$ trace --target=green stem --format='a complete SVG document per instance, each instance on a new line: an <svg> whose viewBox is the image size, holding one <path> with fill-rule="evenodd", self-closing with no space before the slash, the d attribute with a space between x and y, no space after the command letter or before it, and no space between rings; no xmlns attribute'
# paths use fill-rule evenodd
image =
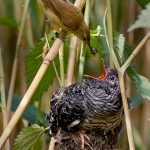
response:
<svg viewBox="0 0 150 150"><path fill-rule="evenodd" d="M83 78L84 70L85 59L86 53L85 49L83 49L83 44L82 42L80 56L79 67L78 80L80 82L81 82Z"/></svg>
<svg viewBox="0 0 150 150"><path fill-rule="evenodd" d="M106 18L107 22L107 25L108 39L110 47L111 48L113 48L113 31L112 27L113 29L112 24L112 17L111 4L110 0L106 0L107 14ZM113 61L111 57L111 54L109 58L110 64L110 66L113 67Z"/></svg>
<svg viewBox="0 0 150 150"><path fill-rule="evenodd" d="M59 55L60 69L60 75L61 83L62 85L60 86L65 86L65 82L64 71L64 52L63 45L62 45L59 51Z"/></svg>
<svg viewBox="0 0 150 150"><path fill-rule="evenodd" d="M106 27L106 18L107 10L106 8L105 14L103 20L104 31L106 39L106 40L110 54L111 58L112 56L113 63L114 63L116 68L117 68L118 71L120 68L119 62L114 51L113 47L110 46L107 32Z"/></svg>
<svg viewBox="0 0 150 150"><path fill-rule="evenodd" d="M83 78L84 70L85 58L86 54L86 50L84 48L83 41L82 43L80 55L79 68L78 81L80 81L81 82ZM84 19L87 25L89 25L89 18L90 6L91 0L87 0L86 3L86 7L84 17Z"/></svg>

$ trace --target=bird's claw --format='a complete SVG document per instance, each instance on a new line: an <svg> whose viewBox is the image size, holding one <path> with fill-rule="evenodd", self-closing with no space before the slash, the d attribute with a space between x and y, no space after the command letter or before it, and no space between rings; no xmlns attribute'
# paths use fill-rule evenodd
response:
<svg viewBox="0 0 150 150"><path fill-rule="evenodd" d="M59 32L55 32L56 39L57 38L58 38L64 42L65 40L65 39Z"/></svg>

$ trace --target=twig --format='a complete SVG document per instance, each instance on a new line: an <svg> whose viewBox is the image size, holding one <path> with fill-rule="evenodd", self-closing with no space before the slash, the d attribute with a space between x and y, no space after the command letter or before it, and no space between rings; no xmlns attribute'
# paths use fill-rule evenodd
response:
<svg viewBox="0 0 150 150"><path fill-rule="evenodd" d="M112 27L113 29L112 24L112 17L111 4L110 0L106 0L107 12L106 18L107 20L107 24L108 38L110 47L113 48L113 31ZM110 66L111 67L115 66L114 65L111 57L112 56L110 52L109 60Z"/></svg>
<svg viewBox="0 0 150 150"><path fill-rule="evenodd" d="M55 71L55 73L57 78L60 86L62 86L62 84L57 70L54 60L53 61L52 63ZM45 42L46 46L43 47L45 48L44 51L47 51L47 47L49 52L50 51L50 47L47 36L45 33L46 44ZM44 55L44 54L43 53L43 55Z"/></svg>
<svg viewBox="0 0 150 150"><path fill-rule="evenodd" d="M46 56L43 62L36 75L27 91L19 105L16 111L10 121L8 125L4 131L0 139L0 150L8 137L19 120L28 104L35 91L43 77L49 65L55 57L57 54L62 44L62 41L60 39L56 39L52 47L51 48L51 49Z"/></svg>
<svg viewBox="0 0 150 150"><path fill-rule="evenodd" d="M124 78L123 74L124 76L123 72L122 72L118 70L118 72L120 84L121 93L123 105L125 117L126 127L127 131L128 139L130 150L135 150L134 142L133 137L131 123L130 115L128 106L127 99L125 91L124 79L123 76Z"/></svg>
<svg viewBox="0 0 150 150"><path fill-rule="evenodd" d="M84 68L85 60L86 52L83 45L83 42L82 42L80 55L79 66L78 81L80 81L81 83L83 76ZM89 15L90 11L89 13L90 9L90 6L91 0L87 0L86 5L85 14L84 15L84 19L87 25L89 26Z"/></svg>
<svg viewBox="0 0 150 150"><path fill-rule="evenodd" d="M106 39L109 49L110 53L112 57L112 59L118 72L119 76L120 86L122 99L124 111L125 117L126 126L128 138L130 150L135 150L135 148L133 138L132 130L131 126L131 122L129 110L125 91L124 79L123 76L124 78L124 73L121 69L117 58L115 53L113 49L114 48L110 46L109 43L107 34L105 22L105 18L107 10L108 9L106 9L103 22L104 26L104 28Z"/></svg>
<svg viewBox="0 0 150 150"><path fill-rule="evenodd" d="M119 71L119 75L120 85L122 98L124 109L125 117L127 132L128 138L130 149L131 150L135 150L133 137L132 132L131 122L129 110L127 100L126 93L125 93L124 78L123 80L124 73L127 68L131 62L135 57L141 49L142 47L146 42L149 39L150 35L150 30L147 34L135 49L127 60L120 69Z"/></svg>
<svg viewBox="0 0 150 150"><path fill-rule="evenodd" d="M23 98L18 107L16 111L10 121L6 128L2 134L1 138L0 139L0 150L4 144L12 131L15 126L19 120L28 104L30 101L30 100L38 86L47 69L49 65L53 60L56 56L57 55L60 48L63 43L60 39L57 38L53 44L50 51L48 53L44 59L43 62L36 75L32 82ZM76 4L77 7L82 8L84 3L85 3L85 0L77 0L75 4Z"/></svg>
<svg viewBox="0 0 150 150"><path fill-rule="evenodd" d="M103 22L104 30L104 31L106 39L106 40L110 54L111 54L112 58L113 61L117 70L121 69L120 68L120 66L117 58L113 49L114 48L110 46L107 34L106 25L106 21L107 7L104 14Z"/></svg>
<svg viewBox="0 0 150 150"><path fill-rule="evenodd" d="M59 55L60 69L60 76L61 82L61 86L65 86L65 81L64 68L64 46L62 45L59 51Z"/></svg>
<svg viewBox="0 0 150 150"><path fill-rule="evenodd" d="M7 105L7 109L8 118L9 120L9 116L11 111L12 98L14 90L15 83L16 79L16 76L18 64L18 58L20 47L22 37L23 33L24 25L25 27L25 22L27 14L27 12L30 0L26 0L25 5L23 12L23 14L20 27L19 33L17 41L16 48L15 57L13 65L11 78L10 83L8 96Z"/></svg>
<svg viewBox="0 0 150 150"><path fill-rule="evenodd" d="M75 62L77 50L78 38L76 36L72 36L70 44L70 50L68 63L67 74L66 82L66 86L68 86L72 84L74 74Z"/></svg>
<svg viewBox="0 0 150 150"><path fill-rule="evenodd" d="M6 127L8 122L7 118L6 103L5 89L4 80L4 73L3 66L2 55L1 46L0 48L0 78L1 76L0 81L0 91L1 99L1 103L2 107L1 105L2 112L3 122L3 131ZM9 139L8 139L5 145L5 149L8 150L10 150L10 146Z"/></svg>
<svg viewBox="0 0 150 150"><path fill-rule="evenodd" d="M123 73L124 73L126 69L134 58L136 56L143 46L147 41L150 37L150 30L138 45L135 49L130 56L122 66L121 69Z"/></svg>

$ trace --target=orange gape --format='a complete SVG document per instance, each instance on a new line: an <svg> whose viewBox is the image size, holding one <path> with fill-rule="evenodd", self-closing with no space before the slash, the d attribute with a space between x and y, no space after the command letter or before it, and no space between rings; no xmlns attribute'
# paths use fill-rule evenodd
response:
<svg viewBox="0 0 150 150"><path fill-rule="evenodd" d="M107 76L107 72L106 72L105 68L104 68L101 75L97 78L95 79L100 80L105 80Z"/></svg>

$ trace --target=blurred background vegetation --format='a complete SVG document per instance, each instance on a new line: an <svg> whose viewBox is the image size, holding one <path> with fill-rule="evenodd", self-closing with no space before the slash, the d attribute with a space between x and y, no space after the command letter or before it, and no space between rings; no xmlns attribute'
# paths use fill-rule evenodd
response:
<svg viewBox="0 0 150 150"><path fill-rule="evenodd" d="M12 97L11 110L10 119L35 75L42 62L42 57L38 57L42 52L45 41L45 32L47 34L50 45L54 42L55 36L46 24L46 17L41 7L38 2L40 0L30 0L25 21L25 24L23 28L23 33L20 39L19 38L20 31L23 18L23 11L27 0L0 0L0 46L3 62L0 62L3 67L4 75L1 73L0 80L0 85L4 80L6 99L7 100L10 87L10 81L12 77L12 70L15 57L18 61L17 67L16 78L14 78L15 85ZM35 124L35 123L45 128L49 126L45 120L45 114L48 114L49 110L49 100L54 91L60 86L56 73L60 76L60 60L58 56L54 60L55 67L51 65L45 75L34 95L30 104L27 108L23 116L20 120L10 137L10 144L13 146L14 140L22 128ZM125 39L131 53L148 31L148 28L139 28L128 33L128 29L137 19L141 11L146 8L146 6L150 1L148 0L111 0L112 20L114 36L121 33ZM133 102L134 107L131 111L132 124L134 137L136 148L138 150L150 149L150 102L138 94L133 86L133 84L130 79L126 76L126 86L127 94ZM108 66L110 62L107 44L103 35L103 16L107 5L105 0L90 0L90 28L93 33L100 24L101 29L101 36L93 37L91 42L92 46L97 48L98 53L100 57L104 58L105 62ZM150 79L150 42L147 42L139 54L134 60L133 65L138 74L142 75L149 79ZM93 76L98 76L101 70L98 57L93 57L85 46L84 49L86 52L84 68L84 73ZM38 143L38 149L47 149L50 138L50 135L42 128L38 126L33 126L37 130L32 131L32 128L28 128L28 133L39 131L40 134L44 132L44 136L41 137L42 141ZM71 34L69 34L65 42L63 51L62 51L64 59L64 74L66 78L70 44L70 40ZM128 149L128 144L125 126L120 135L120 141L121 149ZM79 54L80 51L78 47L77 52L73 83L80 80L78 68L80 63ZM3 123L0 123L0 133L3 133ZM1 112L0 114L0 122L5 122ZM36 134L33 135L30 139L35 139ZM146 15L150 16L150 12ZM0 92L3 92L2 87ZM15 54L16 50L18 54ZM35 144L37 141L34 142L34 146ZM85 7L83 11L84 14ZM114 42L115 44L115 37Z"/></svg>

